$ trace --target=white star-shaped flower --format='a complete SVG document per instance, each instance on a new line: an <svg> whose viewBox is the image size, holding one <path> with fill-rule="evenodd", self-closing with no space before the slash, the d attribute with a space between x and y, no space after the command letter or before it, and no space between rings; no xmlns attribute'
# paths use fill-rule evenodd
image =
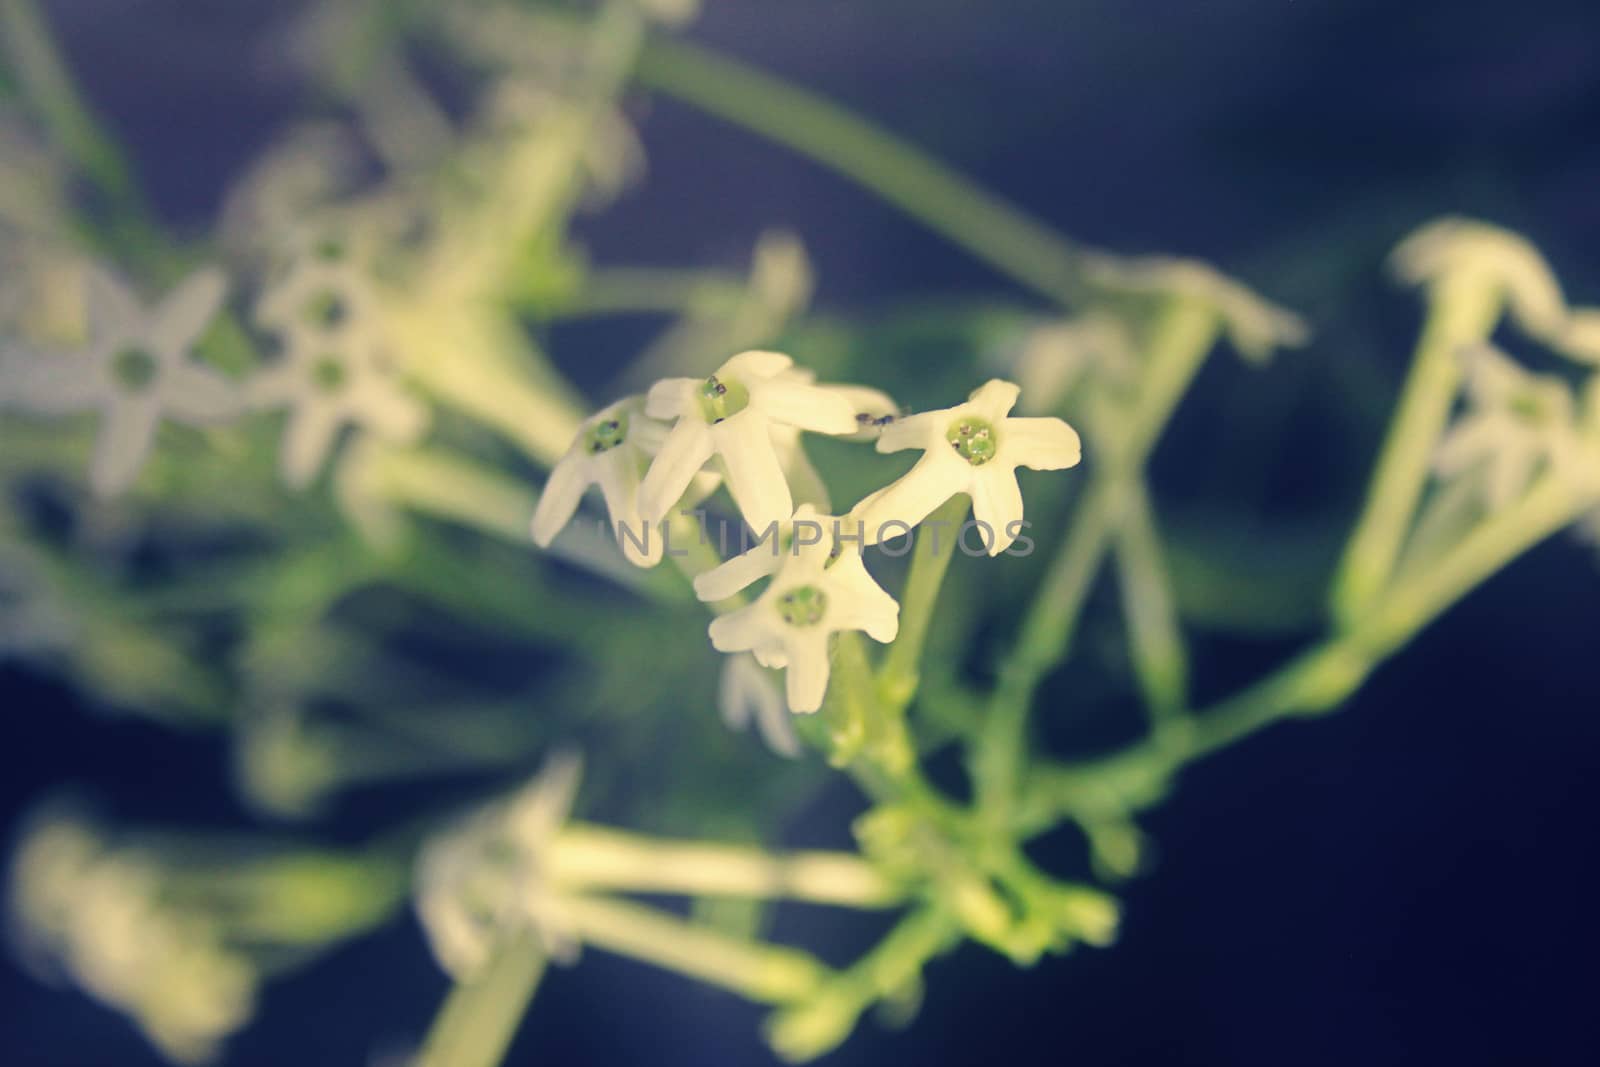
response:
<svg viewBox="0 0 1600 1067"><path fill-rule="evenodd" d="M641 485L639 503L646 518L658 522L672 510L703 466L714 457L720 460L726 483L747 523L760 532L793 514L793 499L772 434L780 427L844 436L859 430L855 409L847 398L790 372L791 358L775 352L751 351L732 357L710 377L702 380L683 378L662 380L648 391L645 412L653 418L675 421Z"/></svg>
<svg viewBox="0 0 1600 1067"><path fill-rule="evenodd" d="M143 309L120 280L97 266L86 278L86 308L90 333L86 348L75 353L15 355L6 368L11 404L41 414L56 415L100 412L101 423L90 471L90 485L100 495L112 495L131 485L151 448L157 428L164 418L195 425L214 422L236 414L242 407L240 394L227 379L190 359L192 348L220 307L227 283L219 271L208 269L193 273L154 310Z"/></svg>
<svg viewBox="0 0 1600 1067"><path fill-rule="evenodd" d="M581 775L581 761L569 754L553 757L538 776L507 799L484 810L427 842L419 854L416 881L416 910L440 966L460 981L471 981L491 959L496 948L520 929L534 930L552 957L569 963L576 955L578 945L560 916L545 876L544 851L568 818Z"/></svg>
<svg viewBox="0 0 1600 1067"><path fill-rule="evenodd" d="M667 428L644 414L642 398L635 396L613 403L585 421L568 450L552 469L532 518L532 538L542 548L548 548L574 515L587 488L599 486L612 524L626 559L639 566L650 567L661 561L664 542L658 520L651 520L642 513L639 498L640 486L651 457L660 449Z"/></svg>
<svg viewBox="0 0 1600 1067"><path fill-rule="evenodd" d="M695 578L696 596L707 602L725 599L764 577L772 580L754 602L713 620L708 630L714 647L723 652L752 652L763 666L786 669L786 696L791 711L805 713L820 709L829 679L829 637L836 632L863 631L881 644L893 641L898 632L899 604L870 577L860 555L858 520L852 516L833 518L803 506L777 535L760 541L748 551Z"/></svg>
<svg viewBox="0 0 1600 1067"><path fill-rule="evenodd" d="M1460 355L1465 367L1468 413L1442 438L1434 457L1434 471L1446 480L1470 473L1481 475L1485 501L1493 508L1508 504L1524 491L1545 465L1564 476L1581 471L1582 443L1576 428L1575 402L1571 389L1561 379L1532 373L1491 346L1468 347Z"/></svg>
<svg viewBox="0 0 1600 1067"><path fill-rule="evenodd" d="M304 242L303 250L280 281L267 291L257 309L257 322L281 337L282 359L249 383L252 401L259 409L289 408L282 446L281 469L286 484L303 489L317 476L343 427L352 424L392 442L412 442L428 424L428 409L405 389L395 368L387 359L377 296L345 241L332 230Z"/></svg>
<svg viewBox="0 0 1600 1067"><path fill-rule="evenodd" d="M1008 417L1020 394L1017 385L996 378L973 392L966 404L900 418L885 428L875 447L885 453L920 447L925 454L907 474L860 505L870 544L915 526L951 497L964 492L971 498L974 518L983 525L990 556L1008 549L1020 532L1025 508L1015 474L1018 466L1042 471L1069 468L1081 461L1080 436L1061 418Z"/></svg>

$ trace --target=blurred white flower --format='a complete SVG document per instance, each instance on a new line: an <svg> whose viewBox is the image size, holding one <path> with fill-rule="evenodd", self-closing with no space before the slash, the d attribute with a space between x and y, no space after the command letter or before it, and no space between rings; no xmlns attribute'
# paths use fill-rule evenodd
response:
<svg viewBox="0 0 1600 1067"><path fill-rule="evenodd" d="M1561 331L1551 342L1556 349L1575 360L1592 365L1600 366L1600 308L1579 308L1572 311Z"/></svg>
<svg viewBox="0 0 1600 1067"><path fill-rule="evenodd" d="M793 499L772 434L778 426L844 436L858 431L856 412L850 400L789 372L793 360L777 352L749 351L733 357L705 380L681 378L659 381L648 393L645 412L653 418L675 420L640 488L640 505L647 519L657 522L671 511L702 467L715 456L721 461L725 481L746 521L759 532L793 515Z"/></svg>
<svg viewBox="0 0 1600 1067"><path fill-rule="evenodd" d="M1154 256L1120 260L1107 260L1091 265L1090 278L1113 292L1166 293L1184 296L1212 307L1236 352L1256 363L1267 359L1277 348L1302 346L1309 338L1309 329L1301 317L1266 301L1251 290L1202 263L1178 258Z"/></svg>
<svg viewBox="0 0 1600 1067"><path fill-rule="evenodd" d="M1434 469L1441 478L1451 479L1469 475L1480 478L1485 500L1492 507L1504 506L1520 496L1543 469L1550 469L1562 476L1576 475L1583 469L1581 440L1576 429L1575 401L1571 389L1561 379L1532 373L1490 345L1472 346L1459 353L1465 369L1467 412L1443 437L1434 456Z"/></svg>
<svg viewBox="0 0 1600 1067"><path fill-rule="evenodd" d="M771 671L760 665L752 655L736 655L725 658L719 684L718 701L723 721L730 729L743 730L753 721L762 739L773 752L786 758L798 757L800 747L781 693Z"/></svg>
<svg viewBox="0 0 1600 1067"><path fill-rule="evenodd" d="M237 726L233 746L235 779L243 796L264 813L287 818L302 818L316 813L341 779L338 750L330 737L297 706L287 702L244 716Z"/></svg>
<svg viewBox="0 0 1600 1067"><path fill-rule="evenodd" d="M458 981L470 981L490 961L496 948L521 930L533 931L551 957L568 963L575 959L579 945L561 912L559 895L546 879L545 850L566 821L579 784L581 761L574 755L553 756L537 777L506 799L484 809L429 840L419 854L415 882L416 908L437 961Z"/></svg>
<svg viewBox="0 0 1600 1067"><path fill-rule="evenodd" d="M248 384L252 404L259 409L289 408L281 452L281 473L289 486L302 489L315 479L345 426L356 426L391 442L410 442L422 434L429 421L427 408L407 391L387 355L378 293L358 262L350 232L330 228L307 232L290 267L264 294L257 310L257 322L280 337L282 357Z"/></svg>
<svg viewBox="0 0 1600 1067"><path fill-rule="evenodd" d="M1046 323L1030 329L1008 362L1008 377L1015 379L1021 390L1020 409L1026 415L1042 415L1061 411L1064 404L1084 383L1101 382L1119 389L1131 385L1137 378L1137 358L1125 325L1112 314L1094 313L1077 318Z"/></svg>
<svg viewBox="0 0 1600 1067"><path fill-rule="evenodd" d="M161 867L132 850L109 850L94 829L76 818L58 816L43 820L29 830L18 849L12 876L12 911L25 953L40 968L63 968L84 991L131 1017L167 1057L182 1064L213 1060L221 1041L244 1024L253 1012L258 976L251 962L225 945L219 925L201 914L176 908L165 900Z"/></svg>
<svg viewBox="0 0 1600 1067"><path fill-rule="evenodd" d="M602 106L592 113L590 130L582 148L581 160L589 206L602 206L616 199L627 187L641 178L645 169L645 153L634 126L619 108ZM560 121L576 105L540 80L522 75L509 77L494 87L486 105L486 123L497 147L502 148L506 135L530 135L542 126Z"/></svg>
<svg viewBox="0 0 1600 1067"><path fill-rule="evenodd" d="M613 403L585 421L569 449L552 470L532 518L532 538L542 548L548 548L575 513L586 489L597 484L603 495L610 521L626 559L639 566L649 567L661 562L664 540L657 522L645 517L639 503L639 488L650 457L658 452L667 432L666 426L645 416L643 398L635 396Z"/></svg>
<svg viewBox="0 0 1600 1067"><path fill-rule="evenodd" d="M1522 237L1497 227L1469 220L1449 218L1428 224L1401 243L1391 257L1391 268L1403 282L1439 290L1465 284L1503 300L1513 319L1531 336L1547 340L1559 336L1567 323L1566 307L1559 283L1538 251Z"/></svg>
<svg viewBox="0 0 1600 1067"><path fill-rule="evenodd" d="M902 417L885 428L875 447L883 453L919 448L925 454L908 473L861 505L869 543L895 534L884 529L889 526L913 527L955 494L966 493L971 497L974 518L987 528L988 552L995 556L1010 546L1022 529L1024 507L1015 472L1019 466L1041 471L1074 467L1082 457L1079 435L1060 418L1008 417L1020 394L1016 384L995 379L974 391L965 405Z"/></svg>
<svg viewBox="0 0 1600 1067"><path fill-rule="evenodd" d="M154 441L155 432L163 418L197 425L222 420L242 410L242 395L228 380L191 359L191 351L222 303L226 282L220 272L209 269L192 274L154 310L143 309L121 281L97 266L87 277L88 342L81 351L17 357L5 368L10 403L36 413L53 415L100 412L101 423L90 473L91 486L102 496L124 490L133 482Z"/></svg>
<svg viewBox="0 0 1600 1067"><path fill-rule="evenodd" d="M829 680L829 638L834 632L863 631L881 644L893 641L898 631L899 604L872 579L861 558L857 519L822 516L809 507L798 510L777 536L760 540L748 551L703 574L693 581L697 596L704 601L722 600L767 576L772 581L754 602L711 621L709 632L714 647L725 653L752 652L764 666L785 668L787 701L792 712L809 713L820 708Z"/></svg>

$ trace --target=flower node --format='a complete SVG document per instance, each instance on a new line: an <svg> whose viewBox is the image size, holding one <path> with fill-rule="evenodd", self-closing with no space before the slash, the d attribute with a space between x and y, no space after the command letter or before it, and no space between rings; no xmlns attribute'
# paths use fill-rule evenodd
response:
<svg viewBox="0 0 1600 1067"><path fill-rule="evenodd" d="M959 455L973 466L983 466L996 456L997 443L993 428L986 420L966 416L952 424L945 437Z"/></svg>
<svg viewBox="0 0 1600 1067"><path fill-rule="evenodd" d="M627 437L628 427L627 415L619 413L594 425L588 432L586 444L587 450L591 455L600 455L621 445Z"/></svg>
<svg viewBox="0 0 1600 1067"><path fill-rule="evenodd" d="M798 627L806 627L815 625L821 622L826 612L828 599L826 593L815 586L805 585L788 591L778 598L778 610L780 615L787 624Z"/></svg>
<svg viewBox="0 0 1600 1067"><path fill-rule="evenodd" d="M748 390L737 381L720 379L715 374L706 379L700 389L700 404L707 423L716 424L745 409L749 402Z"/></svg>
<svg viewBox="0 0 1600 1067"><path fill-rule="evenodd" d="M112 361L112 374L117 384L129 393L143 392L153 385L158 371L157 361L150 353L140 347L130 347L119 351Z"/></svg>

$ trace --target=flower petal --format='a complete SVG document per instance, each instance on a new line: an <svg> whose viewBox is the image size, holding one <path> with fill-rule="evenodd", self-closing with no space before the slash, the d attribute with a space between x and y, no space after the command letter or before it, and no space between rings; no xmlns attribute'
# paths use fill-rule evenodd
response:
<svg viewBox="0 0 1600 1067"><path fill-rule="evenodd" d="M786 695L790 710L797 713L810 713L819 710L826 693L830 675L828 632L819 627L804 631L792 632L785 644L788 657L786 672Z"/></svg>
<svg viewBox="0 0 1600 1067"><path fill-rule="evenodd" d="M762 601L758 601L745 607L713 619L708 628L708 633L715 649L722 652L741 652L768 648L782 640L771 605Z"/></svg>
<svg viewBox="0 0 1600 1067"><path fill-rule="evenodd" d="M1006 463L1036 470L1055 470L1073 467L1080 462L1082 455L1081 441L1077 432L1062 419L1050 417L1036 418L1007 418L998 426L999 446Z"/></svg>
<svg viewBox="0 0 1600 1067"><path fill-rule="evenodd" d="M745 520L760 535L772 524L788 521L794 511L791 493L770 434L769 424L759 413L746 410L711 427L710 431L726 470L728 487Z"/></svg>
<svg viewBox="0 0 1600 1067"><path fill-rule="evenodd" d="M847 398L825 388L801 383L792 379L786 378L773 381L756 383L750 387L751 405L772 421L814 432L835 435L849 435L859 431L855 408Z"/></svg>
<svg viewBox="0 0 1600 1067"><path fill-rule="evenodd" d="M534 542L542 548L548 548L556 536L571 520L592 480L589 458L581 449L572 449L552 469L537 503L531 522L531 534Z"/></svg>
<svg viewBox="0 0 1600 1067"><path fill-rule="evenodd" d="M335 404L324 401L308 401L300 404L292 411L284 430L280 463L280 472L286 484L293 489L300 490L310 485L332 450L336 436L343 422L343 414Z"/></svg>
<svg viewBox="0 0 1600 1067"><path fill-rule="evenodd" d="M650 418L668 420L684 417L695 417L699 415L698 395L702 382L692 378L671 378L661 380L652 385L646 396L644 410Z"/></svg>
<svg viewBox="0 0 1600 1067"><path fill-rule="evenodd" d="M831 501L827 486L801 445L797 431L783 427L773 427L773 440L779 454L781 465L797 505L810 505L823 514L831 512Z"/></svg>
<svg viewBox="0 0 1600 1067"><path fill-rule="evenodd" d="M891 643L898 634L899 603L877 584L866 569L863 561L857 553L847 551L841 555L829 571L830 612L827 622L831 629L861 630L880 643Z"/></svg>
<svg viewBox="0 0 1600 1067"><path fill-rule="evenodd" d="M143 310L121 278L103 266L96 264L87 269L85 280L86 313L92 338L100 342L109 337L122 337L138 332L143 318Z"/></svg>
<svg viewBox="0 0 1600 1067"><path fill-rule="evenodd" d="M914 527L952 496L966 490L974 468L949 453L948 446L941 445L942 451L928 451L909 472L883 490L861 510L867 545L876 544L884 538L897 536L906 531L895 528L894 523Z"/></svg>
<svg viewBox="0 0 1600 1067"><path fill-rule="evenodd" d="M973 504L973 516L976 521L987 525L992 534L985 532L984 536L989 539L989 554L996 557L1015 541L1016 532L1008 532L1010 525L1023 519L1023 500L1014 470L1008 467L991 466L974 472L969 490Z"/></svg>
<svg viewBox="0 0 1600 1067"><path fill-rule="evenodd" d="M636 566L652 567L661 561L665 539L664 532L649 522L640 514L638 503L641 457L637 450L623 446L611 449L593 464L613 529L625 558Z"/></svg>
<svg viewBox="0 0 1600 1067"><path fill-rule="evenodd" d="M228 379L213 371L180 357L168 370L161 381L162 404L169 417L188 423L203 423L220 421L239 414L248 402L245 392Z"/></svg>
<svg viewBox="0 0 1600 1067"><path fill-rule="evenodd" d="M152 445L160 417L159 407L151 400L124 401L109 408L97 435L90 473L90 486L97 495L108 496L121 492L132 485Z"/></svg>
<svg viewBox="0 0 1600 1067"><path fill-rule="evenodd" d="M713 453L714 443L709 427L694 417L679 420L667 436L644 478L639 493L639 505L642 515L651 522L659 521L667 516Z"/></svg>
<svg viewBox="0 0 1600 1067"><path fill-rule="evenodd" d="M982 416L993 423L1006 417L1015 405L1020 394L1020 387L1014 383L1000 379L991 379L970 394L968 403Z"/></svg>
<svg viewBox="0 0 1600 1067"><path fill-rule="evenodd" d="M154 350L170 358L181 357L191 348L217 313L226 291L227 284L225 274L214 268L205 268L190 275L166 298L155 312L150 326L149 341Z"/></svg>
<svg viewBox="0 0 1600 1067"><path fill-rule="evenodd" d="M944 433L950 422L956 417L957 409L950 408L901 417L884 427L876 443L876 450L881 453L890 453L911 448L929 449L941 444Z"/></svg>
<svg viewBox="0 0 1600 1067"><path fill-rule="evenodd" d="M731 357L717 370L716 375L739 381L748 388L753 383L750 379L760 380L774 377L790 369L793 364L792 358L782 353L760 350L750 350Z"/></svg>
<svg viewBox="0 0 1600 1067"><path fill-rule="evenodd" d="M74 414L94 409L114 394L105 375L96 361L76 354L61 354L15 349L5 353L0 363L0 409L8 408L26 410L45 415Z"/></svg>
<svg viewBox="0 0 1600 1067"><path fill-rule="evenodd" d="M734 557L694 578L693 586L698 599L707 602L719 601L734 595L759 580L777 572L783 564L785 557L780 545L774 541L766 540L744 553Z"/></svg>

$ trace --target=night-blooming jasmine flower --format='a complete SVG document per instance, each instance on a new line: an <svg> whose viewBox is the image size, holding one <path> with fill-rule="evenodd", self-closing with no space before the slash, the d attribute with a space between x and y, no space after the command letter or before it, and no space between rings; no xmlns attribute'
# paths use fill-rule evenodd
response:
<svg viewBox="0 0 1600 1067"><path fill-rule="evenodd" d="M1581 440L1576 430L1575 402L1571 389L1561 379L1532 373L1491 346L1472 346L1461 353L1466 378L1467 414L1444 436L1434 456L1434 471L1446 480L1471 473L1481 477L1485 501L1493 508L1508 504L1525 490L1544 466L1563 476L1576 475L1581 469Z"/></svg>
<svg viewBox="0 0 1600 1067"><path fill-rule="evenodd" d="M753 721L757 730L769 748L781 756L792 758L798 755L800 748L781 693L770 671L749 655L733 655L725 659L719 683L718 700L720 712L725 723L731 729L743 729Z"/></svg>
<svg viewBox="0 0 1600 1067"><path fill-rule="evenodd" d="M414 440L428 425L427 409L403 388L396 370L386 357L376 295L370 282L354 262L347 243L331 231L304 242L304 250L280 281L266 292L257 311L257 322L280 336L283 358L249 384L253 405L263 409L286 407L290 410L282 443L281 470L286 484L303 489L316 477L345 425L356 425L392 442Z"/></svg>
<svg viewBox="0 0 1600 1067"><path fill-rule="evenodd" d="M626 558L638 566L652 567L662 559L664 537L657 521L644 517L639 500L640 485L651 456L661 449L666 427L644 415L642 398L636 396L623 399L601 410L584 423L569 449L552 470L532 518L532 537L539 546L546 549L573 517L585 491L592 485L600 488L612 526Z"/></svg>
<svg viewBox="0 0 1600 1067"><path fill-rule="evenodd" d="M91 486L98 494L109 495L129 487L151 448L160 422L165 418L192 424L215 422L240 411L240 396L225 378L191 359L191 350L220 307L226 284L220 272L207 269L191 275L154 310L143 309L121 281L98 267L86 278L86 309L90 334L86 347L78 353L40 354L7 365L6 372L12 383L10 402L40 414L72 414L99 411L101 422L90 473Z"/></svg>
<svg viewBox="0 0 1600 1067"><path fill-rule="evenodd" d="M1153 256L1122 260L1109 260L1091 265L1090 274L1094 281L1114 293L1175 294L1200 302L1214 309L1233 349L1252 362L1263 362L1279 347L1298 347L1307 341L1310 331L1301 317L1266 301L1246 287L1201 262L1161 256Z"/></svg>
<svg viewBox="0 0 1600 1067"><path fill-rule="evenodd" d="M957 493L971 497L974 517L980 525L991 556L1006 550L1022 531L1024 507L1015 469L1055 470L1074 467L1082 457L1079 435L1061 418L1008 417L1020 394L1016 384L994 379L973 392L965 405L902 417L885 428L875 447L885 453L917 448L925 454L907 474L862 504L869 544L905 532Z"/></svg>
<svg viewBox="0 0 1600 1067"><path fill-rule="evenodd" d="M726 653L753 652L764 666L786 668L786 699L791 711L803 713L819 710L829 680L829 637L836 632L863 631L881 644L893 641L898 632L899 604L872 579L860 557L860 520L819 515L811 508L801 508L777 535L762 539L748 551L695 578L695 593L704 601L723 600L765 576L772 579L755 602L714 619L708 630L715 648Z"/></svg>
<svg viewBox="0 0 1600 1067"><path fill-rule="evenodd" d="M482 811L426 843L419 855L416 880L416 908L439 965L459 981L470 981L481 972L499 946L523 929L536 933L550 957L569 962L576 957L577 943L560 913L559 900L546 878L545 849L566 821L578 787L582 763L573 755L554 756L538 776L510 797Z"/></svg>
<svg viewBox="0 0 1600 1067"><path fill-rule="evenodd" d="M849 400L790 372L791 358L775 352L751 351L732 357L706 380L679 378L660 381L648 393L645 411L652 418L675 421L642 483L639 500L644 516L654 522L667 516L704 465L714 457L720 460L725 480L747 523L759 532L792 516L793 499L773 437L774 428L783 426L840 436L858 431L857 413Z"/></svg>
<svg viewBox="0 0 1600 1067"><path fill-rule="evenodd" d="M1469 286L1475 291L1486 291L1503 301L1515 322L1531 336L1549 340L1559 336L1567 323L1566 304L1559 284L1540 253L1522 237L1494 226L1462 219L1444 219L1422 228L1399 245L1391 257L1391 268L1399 279L1410 284L1429 287L1438 294L1457 286Z"/></svg>
<svg viewBox="0 0 1600 1067"><path fill-rule="evenodd" d="M1105 384L1121 390L1137 380L1137 359L1129 332L1123 321L1110 314L1094 313L1074 319L1045 323L1033 328L1010 353L1009 370L1021 389L1020 409L1029 416L1058 412L1083 384Z"/></svg>

